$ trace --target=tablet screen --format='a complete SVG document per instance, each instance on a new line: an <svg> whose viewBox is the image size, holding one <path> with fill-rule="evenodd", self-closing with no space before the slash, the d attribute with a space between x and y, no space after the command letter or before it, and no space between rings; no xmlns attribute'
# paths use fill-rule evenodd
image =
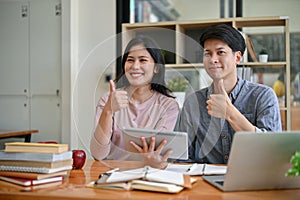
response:
<svg viewBox="0 0 300 200"><path fill-rule="evenodd" d="M132 141L141 146L142 146L141 139L139 138L144 137L145 137L149 145L150 138L155 135L155 147L157 147L163 139L167 139L167 143L162 151L162 155L163 154L169 149L173 149L171 150L173 151L169 157L169 158L176 159L180 159L184 160L188 159L188 137L186 132L181 132L160 130L156 130L140 128L124 128L123 130L124 138L126 149L127 151L135 153L138 153L136 149L130 144L130 141Z"/></svg>

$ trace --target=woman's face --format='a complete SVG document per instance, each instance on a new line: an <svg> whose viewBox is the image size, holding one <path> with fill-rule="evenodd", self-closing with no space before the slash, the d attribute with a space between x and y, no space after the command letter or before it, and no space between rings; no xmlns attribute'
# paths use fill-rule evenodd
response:
<svg viewBox="0 0 300 200"><path fill-rule="evenodd" d="M125 74L131 86L138 87L144 86L150 84L153 77L157 70L153 59L150 54L145 48L142 44L134 46L130 49L130 50L127 58L125 64Z"/></svg>

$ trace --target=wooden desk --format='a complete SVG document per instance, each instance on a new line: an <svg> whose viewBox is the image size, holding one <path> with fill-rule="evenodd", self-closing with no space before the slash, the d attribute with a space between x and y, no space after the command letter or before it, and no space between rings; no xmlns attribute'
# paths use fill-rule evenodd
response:
<svg viewBox="0 0 300 200"><path fill-rule="evenodd" d="M68 178L60 186L28 192L24 192L20 191L20 188L14 185L0 181L0 199L3 200L9 199L28 200L36 199L51 200L65 200L78 199L82 200L97 199L135 199L168 200L174 199L189 200L193 199L206 200L251 200L255 199L282 200L293 200L300 199L300 189L296 190L278 190L258 191L236 192L222 192L204 181L199 176L199 180L194 184L192 189L186 189L177 194L170 194L140 191L129 191L97 189L89 188L85 187L86 184L97 179L98 175L112 168L118 167L122 170L132 169L143 166L140 162L126 161L100 161L102 162L88 160L83 170L72 170Z"/></svg>
<svg viewBox="0 0 300 200"><path fill-rule="evenodd" d="M31 135L32 133L36 133L39 131L37 130L22 130L18 131L6 130L0 130L0 139L9 138L24 138L26 143L31 141Z"/></svg>

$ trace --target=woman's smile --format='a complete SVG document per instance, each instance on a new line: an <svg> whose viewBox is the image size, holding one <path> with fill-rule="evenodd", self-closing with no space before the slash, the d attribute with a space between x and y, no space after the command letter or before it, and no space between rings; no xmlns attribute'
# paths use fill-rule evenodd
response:
<svg viewBox="0 0 300 200"><path fill-rule="evenodd" d="M132 78L138 78L144 75L144 73L140 72L131 72L129 73Z"/></svg>

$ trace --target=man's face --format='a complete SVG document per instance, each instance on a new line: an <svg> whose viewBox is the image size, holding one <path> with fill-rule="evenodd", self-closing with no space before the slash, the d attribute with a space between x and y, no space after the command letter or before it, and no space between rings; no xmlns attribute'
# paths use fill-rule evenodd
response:
<svg viewBox="0 0 300 200"><path fill-rule="evenodd" d="M236 80L237 74L236 69L236 65L241 62L242 56L240 51L236 52L233 52L231 48L224 42L218 39L209 39L204 42L204 48L203 61L205 69L210 77L215 81L222 79L227 80Z"/></svg>

